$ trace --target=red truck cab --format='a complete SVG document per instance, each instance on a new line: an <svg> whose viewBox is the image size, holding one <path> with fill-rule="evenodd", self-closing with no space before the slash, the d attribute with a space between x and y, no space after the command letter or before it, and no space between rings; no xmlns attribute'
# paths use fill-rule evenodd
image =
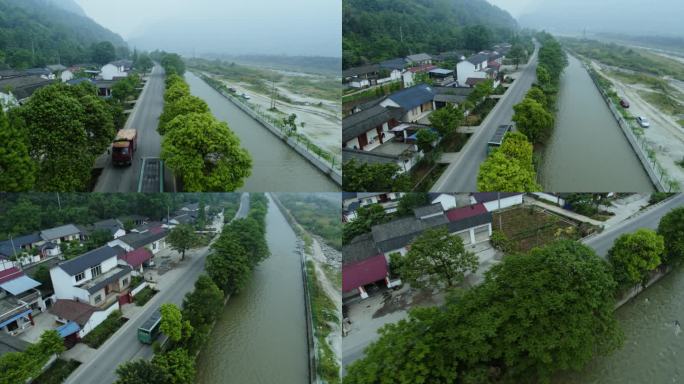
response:
<svg viewBox="0 0 684 384"><path fill-rule="evenodd" d="M112 161L114 165L131 165L133 160L136 149L137 133L136 129L124 129L119 131L112 145Z"/></svg>

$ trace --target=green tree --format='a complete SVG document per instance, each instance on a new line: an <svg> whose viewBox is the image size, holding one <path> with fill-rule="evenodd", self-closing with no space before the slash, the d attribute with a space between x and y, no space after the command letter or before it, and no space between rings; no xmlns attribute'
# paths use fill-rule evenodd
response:
<svg viewBox="0 0 684 384"><path fill-rule="evenodd" d="M160 306L161 319L160 328L161 332L168 336L172 341L176 342L180 340L182 336L183 329L182 314L179 308L175 304L165 303Z"/></svg>
<svg viewBox="0 0 684 384"><path fill-rule="evenodd" d="M297 120L297 115L295 114L291 114L287 117L282 119L282 123L285 128L289 128L288 135L292 135L292 134L296 133L297 129L296 118Z"/></svg>
<svg viewBox="0 0 684 384"><path fill-rule="evenodd" d="M188 293L184 298L183 303L182 317L188 320L194 328L199 328L200 326L212 324L218 317L222 313L224 294L209 276L202 274L195 283L193 291Z"/></svg>
<svg viewBox="0 0 684 384"><path fill-rule="evenodd" d="M128 361L123 363L117 367L116 372L118 378L115 384L167 384L165 373L156 363L142 359Z"/></svg>
<svg viewBox="0 0 684 384"><path fill-rule="evenodd" d="M83 122L86 134L89 138L88 143L88 153L94 156L102 154L109 146L116 135L116 131L111 111L106 102L94 95L89 94L80 97L79 100L85 111Z"/></svg>
<svg viewBox="0 0 684 384"><path fill-rule="evenodd" d="M107 41L103 41L92 45L91 50L92 60L96 63L102 65L112 62L116 57L116 50L114 46L111 42Z"/></svg>
<svg viewBox="0 0 684 384"><path fill-rule="evenodd" d="M487 27L483 25L474 25L472 26L466 26L463 31L464 37L465 48L469 50L477 52L489 48L493 41L492 34L491 30Z"/></svg>
<svg viewBox="0 0 684 384"><path fill-rule="evenodd" d="M413 215L413 208L420 207L429 204L428 195L427 193L405 193L399 201L399 204L397 208L397 216L401 217L406 216Z"/></svg>
<svg viewBox="0 0 684 384"><path fill-rule="evenodd" d="M3 143L0 147L0 191L7 192L19 192L32 190L34 186L36 174L36 167L29 154L26 131L10 123L0 104L0 142Z"/></svg>
<svg viewBox="0 0 684 384"><path fill-rule="evenodd" d="M152 61L147 53L140 53L137 58L137 60L134 60L134 66L140 71L144 73L149 71L153 66L154 65Z"/></svg>
<svg viewBox="0 0 684 384"><path fill-rule="evenodd" d="M663 237L659 235L654 231L649 229L640 229L633 233L624 234L617 238L613 246L608 253L608 258L613 266L615 280L621 285L626 286L632 286L639 283L646 283L651 272L661 264L661 256L663 255L665 248Z"/></svg>
<svg viewBox="0 0 684 384"><path fill-rule="evenodd" d="M171 248L176 251L181 253L181 260L184 260L185 252L198 244L199 239L192 226L185 224L180 224L171 229L166 239Z"/></svg>
<svg viewBox="0 0 684 384"><path fill-rule="evenodd" d="M546 67L542 65L538 65L537 70L536 68L537 81L539 84L543 89L547 89L551 84L551 77Z"/></svg>
<svg viewBox="0 0 684 384"><path fill-rule="evenodd" d="M165 135L167 132L166 127L168 123L178 116L185 115L192 113L210 113L208 105L200 98L190 95L182 96L178 99L172 102L165 104L164 111L160 117L158 130L161 135Z"/></svg>
<svg viewBox="0 0 684 384"><path fill-rule="evenodd" d="M182 76L185 72L185 64L183 60L180 55L176 54L171 54L165 53L161 60L161 64L167 73L172 74L176 74Z"/></svg>
<svg viewBox="0 0 684 384"><path fill-rule="evenodd" d="M513 60L513 61L516 66L516 70L518 69L519 65L524 58L525 57L525 53L524 49L521 45L517 44L513 44L510 50L507 55L507 57Z"/></svg>
<svg viewBox="0 0 684 384"><path fill-rule="evenodd" d="M675 265L681 262L684 257L684 208L675 208L664 216L659 223L657 233L664 238L665 253L662 262L671 265Z"/></svg>
<svg viewBox="0 0 684 384"><path fill-rule="evenodd" d="M232 191L242 186L246 178L251 174L252 160L248 152L243 149L237 136L231 131L226 123L217 121L210 113L201 114L193 113L187 115L179 116L167 125L168 133L163 139L161 156L170 168L174 170L182 179L186 191Z"/></svg>
<svg viewBox="0 0 684 384"><path fill-rule="evenodd" d="M476 84L472 92L468 95L467 100L469 102L473 105L477 105L484 99L491 95L493 91L493 81L490 79L488 79L483 82Z"/></svg>
<svg viewBox="0 0 684 384"><path fill-rule="evenodd" d="M66 85L57 84L39 89L20 110L21 116L26 123L26 127L31 145L29 153L37 165L36 189L40 191L81 191L86 189L91 173L94 157L90 151L90 139L87 133L85 123L86 118L84 106L66 89Z"/></svg>
<svg viewBox="0 0 684 384"><path fill-rule="evenodd" d="M390 191L405 191L411 189L411 179L407 174L400 172L400 166L394 163L375 164L360 162L353 159L343 164L343 189L346 191L369 192Z"/></svg>
<svg viewBox="0 0 684 384"><path fill-rule="evenodd" d="M26 352L33 353L40 353L41 356L59 355L65 350L64 341L56 330L45 330L41 335L38 343L33 346L37 349L35 350L29 350Z"/></svg>
<svg viewBox="0 0 684 384"><path fill-rule="evenodd" d="M465 250L462 238L457 235L451 236L445 226L440 228L425 230L412 244L402 263L401 276L414 287L440 287L445 286L451 288L463 282L466 272L475 273L479 265L477 256L473 253Z"/></svg>
<svg viewBox="0 0 684 384"><path fill-rule="evenodd" d="M526 136L518 132L514 132L507 134L501 147L493 152L481 165L479 170L477 182L479 191L499 191L504 192L537 191L541 189L536 180L536 174L532 160L533 152L532 144L528 142Z"/></svg>
<svg viewBox="0 0 684 384"><path fill-rule="evenodd" d="M377 204L374 204L358 208L356 212L357 218L343 225L343 244L347 244L357 236L365 233L370 232L372 226L384 223L390 220L383 207Z"/></svg>
<svg viewBox="0 0 684 384"><path fill-rule="evenodd" d="M425 153L429 152L433 150L433 143L439 139L439 135L435 132L429 129L423 129L418 132L417 137L417 147Z"/></svg>
<svg viewBox="0 0 684 384"><path fill-rule="evenodd" d="M240 244L247 252L251 265L255 266L260 262L270 256L270 252L265 237L264 229L255 218L251 217L246 217L248 218L235 220L226 228L231 234L238 234L237 239Z"/></svg>
<svg viewBox="0 0 684 384"><path fill-rule="evenodd" d="M89 235L87 241L84 243L86 250L90 250L106 245L108 242L113 240L113 236L109 230L105 229L101 229L93 232Z"/></svg>
<svg viewBox="0 0 684 384"><path fill-rule="evenodd" d="M163 373L165 379L163 383L172 384L190 384L194 383L195 373L195 361L188 353L188 351L182 348L178 348L165 353L155 355L152 361L155 366Z"/></svg>
<svg viewBox="0 0 684 384"><path fill-rule="evenodd" d="M235 237L222 234L216 242L212 246L213 252L207 257L206 268L208 274L218 287L226 294L231 294L239 291L245 286L249 279L251 271L249 259L247 253Z"/></svg>
<svg viewBox="0 0 684 384"><path fill-rule="evenodd" d="M532 86L534 87L531 87L526 96L526 98L529 98L534 100L541 105L545 107L547 107L547 99L542 89L538 88L540 87Z"/></svg>
<svg viewBox="0 0 684 384"><path fill-rule="evenodd" d="M136 85L134 81L131 81L129 77L116 81L113 85L111 90L113 99L121 103L127 101L127 99L135 94L135 89Z"/></svg>
<svg viewBox="0 0 684 384"><path fill-rule="evenodd" d="M39 282L41 283L41 289L53 290L52 281L50 275L49 269L44 265L40 265L37 269L33 277Z"/></svg>
<svg viewBox="0 0 684 384"><path fill-rule="evenodd" d="M463 110L460 108L455 107L449 103L446 107L438 109L429 115L429 119L432 126L439 132L442 137L450 137L465 120Z"/></svg>
<svg viewBox="0 0 684 384"><path fill-rule="evenodd" d="M553 115L546 110L544 106L535 100L530 98L525 98L522 102L514 106L514 115L512 120L516 122L517 129L525 135L533 143L542 143L549 137L553 128L554 120Z"/></svg>

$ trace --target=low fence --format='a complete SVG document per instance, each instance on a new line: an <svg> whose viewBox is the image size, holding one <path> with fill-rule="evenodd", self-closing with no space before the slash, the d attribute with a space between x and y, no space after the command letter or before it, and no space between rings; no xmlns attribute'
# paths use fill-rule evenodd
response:
<svg viewBox="0 0 684 384"><path fill-rule="evenodd" d="M635 122L627 121L617 109L607 92L603 88L598 79L598 75L593 69L589 68L582 62L602 97L640 161L643 167L658 192L670 192L677 189L677 183L672 180L661 165L656 161L655 152L648 144L639 128L635 126Z"/></svg>
<svg viewBox="0 0 684 384"><path fill-rule="evenodd" d="M198 74L198 77L224 97L235 105L249 116L266 128L279 138L285 142L298 153L322 172L328 176L337 184L342 186L341 160L330 154L322 150L305 137L299 134L289 135L285 127L279 126L277 120L261 112L255 110L244 101L224 90L220 89L210 82L205 80L205 76Z"/></svg>

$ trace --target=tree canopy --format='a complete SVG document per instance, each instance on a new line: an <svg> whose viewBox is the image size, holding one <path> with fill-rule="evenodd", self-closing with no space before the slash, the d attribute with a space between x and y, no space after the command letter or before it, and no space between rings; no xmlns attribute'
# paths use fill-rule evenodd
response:
<svg viewBox="0 0 684 384"><path fill-rule="evenodd" d="M608 253L608 258L613 266L615 279L619 284L627 286L632 286L639 283L646 283L651 272L661 264L661 257L665 249L663 237L659 235L653 230L642 228L633 233L624 234L617 238L613 246Z"/></svg>
<svg viewBox="0 0 684 384"><path fill-rule="evenodd" d="M193 227L187 224L180 224L171 229L166 239L172 249L181 253L181 260L184 259L186 251L196 246L199 242L198 236L195 232Z"/></svg>
<svg viewBox="0 0 684 384"><path fill-rule="evenodd" d="M534 169L533 158L533 149L532 144L528 142L526 136L518 132L515 132L507 134L501 147L497 149L481 164L477 181L479 191L506 191L510 192L521 191L536 191L541 189L536 180L536 173Z"/></svg>
<svg viewBox="0 0 684 384"><path fill-rule="evenodd" d="M544 106L534 99L526 97L522 102L514 106L514 115L512 120L516 122L517 129L521 132L533 143L541 143L550 137L553 128L554 120L553 115L546 110Z"/></svg>
<svg viewBox="0 0 684 384"><path fill-rule="evenodd" d="M487 272L483 283L467 291L457 300L449 301L444 308L426 308L411 311L408 319L382 327L379 339L367 348L365 357L349 366L345 382L351 384L374 383L458 383L548 382L555 371L581 368L597 354L607 354L621 345L622 335L613 314L615 282L612 277L609 265L589 248L576 242L564 240L531 250L528 254L509 256Z"/></svg>
<svg viewBox="0 0 684 384"><path fill-rule="evenodd" d="M466 272L475 273L479 265L477 255L465 249L462 238L457 235L450 235L446 227L425 230L412 244L404 259L401 263L400 275L414 287L424 287L439 288L444 286L451 288L463 282Z"/></svg>
<svg viewBox="0 0 684 384"><path fill-rule="evenodd" d="M239 138L231 131L225 122L220 122L208 113L193 113L185 115L178 116L167 125L168 133L163 137L161 157L183 180L184 189L188 191L232 191L242 186L246 178L251 175L252 160L248 152L241 147Z"/></svg>
<svg viewBox="0 0 684 384"><path fill-rule="evenodd" d="M659 223L657 233L664 238L665 254L662 261L671 265L680 263L684 257L684 208L679 207L674 209L663 217Z"/></svg>
<svg viewBox="0 0 684 384"><path fill-rule="evenodd" d="M401 173L398 165L394 163L375 164L360 162L353 159L343 164L343 189L346 191L369 192L386 191L405 191L411 189L411 181L408 175Z"/></svg>

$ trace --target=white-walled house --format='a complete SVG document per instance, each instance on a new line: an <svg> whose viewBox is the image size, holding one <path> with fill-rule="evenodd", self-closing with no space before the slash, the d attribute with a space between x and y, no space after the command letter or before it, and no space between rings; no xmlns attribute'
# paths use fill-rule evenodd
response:
<svg viewBox="0 0 684 384"><path fill-rule="evenodd" d="M480 192L471 194L471 204L483 203L488 212L492 212L501 209L523 204L523 193L486 192Z"/></svg>
<svg viewBox="0 0 684 384"><path fill-rule="evenodd" d="M73 72L72 71L67 69L60 74L60 78L62 82L66 82L71 80L75 77Z"/></svg>
<svg viewBox="0 0 684 384"><path fill-rule="evenodd" d="M457 207L457 199L454 194L446 193L428 193L428 199L430 204L440 203L444 211L446 211Z"/></svg>
<svg viewBox="0 0 684 384"><path fill-rule="evenodd" d="M52 242L58 244L62 242L66 242L76 240L81 240L82 231L72 224L67 224L61 226L40 231L40 236L43 240Z"/></svg>
<svg viewBox="0 0 684 384"><path fill-rule="evenodd" d="M160 223L159 225L148 229L142 232L132 232L111 241L107 244L111 247L119 246L127 252L131 252L142 247L144 247L156 255L160 251L166 248L165 238L168 233L166 229Z"/></svg>
<svg viewBox="0 0 684 384"><path fill-rule="evenodd" d="M118 295L130 285L131 273L131 267L119 265L117 254L113 248L108 246L104 246L85 253L80 256L61 263L50 269L50 274L56 299L73 300L102 308L107 308L115 302L118 307Z"/></svg>
<svg viewBox="0 0 684 384"><path fill-rule="evenodd" d="M484 58L484 63L476 61L480 59L474 59L476 64L468 59L457 63L456 68L456 80L459 86L464 87L466 86L466 81L470 78L486 78L487 74L485 71L487 67L486 55L482 55Z"/></svg>
<svg viewBox="0 0 684 384"><path fill-rule="evenodd" d="M58 299L47 311L55 316L55 321L64 325L59 327L58 331L63 338L68 338L76 336L76 340L82 338L100 324L114 311L120 308L118 301L106 308L96 307L86 303L74 300Z"/></svg>
<svg viewBox="0 0 684 384"><path fill-rule="evenodd" d="M119 67L110 63L103 66L100 72L100 76L101 76L103 80L108 80L110 81L116 78L122 78L128 76L127 72L121 71Z"/></svg>

